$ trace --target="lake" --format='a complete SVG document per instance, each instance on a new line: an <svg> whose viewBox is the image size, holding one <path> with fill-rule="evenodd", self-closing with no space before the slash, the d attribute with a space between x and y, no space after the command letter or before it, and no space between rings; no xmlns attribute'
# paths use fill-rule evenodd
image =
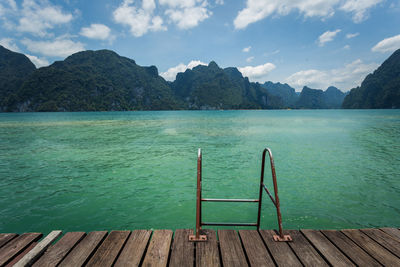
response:
<svg viewBox="0 0 400 267"><path fill-rule="evenodd" d="M30 231L47 233L51 230L77 231L140 229L164 229L193 228L195 224L196 176L197 149L201 146L203 153L203 197L218 198L257 198L263 147L271 147L275 159L284 228L308 228L327 229L400 226L400 110L256 110L252 111L203 111L28 113L0 114L0 232L13 232L20 233ZM257 203L203 203L204 221L224 222L256 222ZM261 224L264 229L277 229L275 210L268 196L264 193ZM266 181L272 191L270 166L266 170Z"/></svg>

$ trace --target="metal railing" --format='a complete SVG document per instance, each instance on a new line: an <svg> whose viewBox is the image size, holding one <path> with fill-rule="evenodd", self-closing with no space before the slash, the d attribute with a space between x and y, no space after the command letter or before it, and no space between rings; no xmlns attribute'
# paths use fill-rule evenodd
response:
<svg viewBox="0 0 400 267"><path fill-rule="evenodd" d="M273 237L275 241L290 241L293 239L288 235L283 235L282 221L280 209L280 204L278 194L278 189L277 185L275 167L271 150L269 148L265 148L262 155L262 161L260 182L259 195L259 199L224 199L206 198L202 198L202 153L200 147L198 151L197 168L197 187L196 210L196 228L195 235L189 235L189 241L206 241L207 239L206 235L199 235L203 226L242 226L257 227L258 231L260 228L262 200L262 194L263 188L268 195L275 206L277 211L277 217L279 229L279 235L274 235ZM245 202L258 203L257 223L218 223L202 222L202 202ZM275 198L273 197L264 183L265 158L268 151L271 167Z"/></svg>

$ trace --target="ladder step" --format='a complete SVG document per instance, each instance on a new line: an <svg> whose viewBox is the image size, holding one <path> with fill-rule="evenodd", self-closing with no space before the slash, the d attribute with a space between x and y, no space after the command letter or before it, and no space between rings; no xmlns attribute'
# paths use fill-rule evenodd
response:
<svg viewBox="0 0 400 267"><path fill-rule="evenodd" d="M222 199L206 198L202 198L201 201L216 202L259 202L259 199Z"/></svg>
<svg viewBox="0 0 400 267"><path fill-rule="evenodd" d="M257 223L214 223L206 222L202 222L201 225L206 226L257 226Z"/></svg>

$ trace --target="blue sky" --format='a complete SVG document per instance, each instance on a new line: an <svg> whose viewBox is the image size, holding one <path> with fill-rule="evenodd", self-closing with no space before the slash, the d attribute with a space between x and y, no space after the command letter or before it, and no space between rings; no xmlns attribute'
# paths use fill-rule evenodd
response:
<svg viewBox="0 0 400 267"><path fill-rule="evenodd" d="M0 44L11 50L26 54L37 67L46 66L57 60L61 60L73 53L83 50L111 49L122 55L135 60L137 64L144 66L153 65L157 66L161 75L168 80L174 80L176 73L199 64L208 64L212 59L222 67L236 67L252 81L269 81L287 83L299 91L305 85L315 88L325 89L331 84L344 91L359 85L365 76L374 70L394 51L400 47L400 1L378 0L158 0L56 0L0 0Z"/></svg>

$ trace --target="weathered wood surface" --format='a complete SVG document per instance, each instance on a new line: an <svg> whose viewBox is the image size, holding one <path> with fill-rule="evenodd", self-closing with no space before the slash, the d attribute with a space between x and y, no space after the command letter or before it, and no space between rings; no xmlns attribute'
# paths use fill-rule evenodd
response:
<svg viewBox="0 0 400 267"><path fill-rule="evenodd" d="M119 266L123 267L124 266L139 266L141 261L144 256L144 253L151 235L151 231L145 230L134 230L131 234L119 257L118 258L116 263L114 266L118 267Z"/></svg>
<svg viewBox="0 0 400 267"><path fill-rule="evenodd" d="M19 236L15 234L0 234L3 244L0 248L0 266L29 266L32 262L34 266L178 266L286 266L382 266L400 266L400 241L397 228L382 228L380 229L343 230L288 230L284 234L290 234L293 242L275 242L272 237L276 232L272 230L239 230L219 230L217 236L215 230L202 230L202 234L207 235L208 242L190 242L187 237L192 234L192 230L176 230L174 235L171 230L157 230L111 231L108 235L106 231L92 232L87 235L82 232L73 232L67 233L60 239L48 247L57 234L51 234L38 243L41 235L37 233L23 234Z"/></svg>
<svg viewBox="0 0 400 267"><path fill-rule="evenodd" d="M257 230L239 230L239 234L243 244L244 249L250 264L250 266L255 267L260 266L274 266L274 263L259 234Z"/></svg>
<svg viewBox="0 0 400 267"><path fill-rule="evenodd" d="M260 233L272 256L278 266L302 266L302 265L292 250L289 246L287 242L275 242L273 239L273 235L277 234L272 230L260 230Z"/></svg>
<svg viewBox="0 0 400 267"><path fill-rule="evenodd" d="M306 237L320 252L328 261L332 266L355 266L348 258L337 249L335 245L330 242L320 231L312 230L300 230Z"/></svg>
<svg viewBox="0 0 400 267"><path fill-rule="evenodd" d="M220 265L220 259L219 254L218 243L216 233L214 230L210 230L206 229L207 230L202 230L200 234L208 236L207 237L207 241L205 242L198 242L195 244L196 248L196 267L219 267Z"/></svg>
<svg viewBox="0 0 400 267"><path fill-rule="evenodd" d="M66 267L83 266L94 253L104 239L107 234L107 231L97 231L89 233L78 245L77 244L74 248L64 259L59 266L62 267Z"/></svg>
<svg viewBox="0 0 400 267"><path fill-rule="evenodd" d="M50 233L42 240L36 245L19 260L18 261L14 266L17 267L29 266L34 263L35 260L39 258L50 245L62 234L62 231L56 230L57 231L53 231Z"/></svg>
<svg viewBox="0 0 400 267"><path fill-rule="evenodd" d="M155 230L151 239L148 250L144 259L143 266L155 266L160 267L167 266L170 246L172 239L173 232L170 230Z"/></svg>
<svg viewBox="0 0 400 267"><path fill-rule="evenodd" d="M87 266L112 266L125 242L129 235L131 231L112 231L100 246L88 263Z"/></svg>
<svg viewBox="0 0 400 267"><path fill-rule="evenodd" d="M169 266L173 267L188 266L194 266L194 242L189 241L189 235L193 235L193 230L182 230L180 229L175 231L173 243L171 252L171 256Z"/></svg>
<svg viewBox="0 0 400 267"><path fill-rule="evenodd" d="M333 230L323 230L322 233L334 244L349 258L356 264L359 266L382 266L368 254L345 235L339 231Z"/></svg>
<svg viewBox="0 0 400 267"><path fill-rule="evenodd" d="M240 266L248 266L244 252L242 248L241 243L236 231L232 230L218 230L218 235L219 241L222 260L223 266L233 266L231 267Z"/></svg>
<svg viewBox="0 0 400 267"><path fill-rule="evenodd" d="M38 240L42 237L42 233L25 233L13 239L0 248L0 266L2 266L8 263L9 262L16 256L20 253L32 243Z"/></svg>
<svg viewBox="0 0 400 267"><path fill-rule="evenodd" d="M341 231L369 254L378 261L382 264L386 266L400 266L400 258L397 257L390 252L365 234L359 230L353 229L343 230Z"/></svg>

